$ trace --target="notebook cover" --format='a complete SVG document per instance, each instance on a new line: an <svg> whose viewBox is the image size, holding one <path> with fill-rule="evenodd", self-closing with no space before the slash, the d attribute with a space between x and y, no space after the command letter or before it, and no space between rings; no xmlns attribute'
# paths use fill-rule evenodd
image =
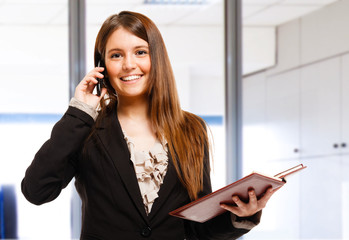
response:
<svg viewBox="0 0 349 240"><path fill-rule="evenodd" d="M194 201L175 210L169 213L170 215L185 219L203 223L212 218L227 211L220 207L220 203L227 203L234 204L232 200L232 196L235 195L239 196L241 200L248 201L248 190L252 188L255 190L257 197L262 197L261 196L269 187L273 187L275 189L281 187L286 183L280 179L275 178L266 176L259 173L251 173L251 174L231 184Z"/></svg>

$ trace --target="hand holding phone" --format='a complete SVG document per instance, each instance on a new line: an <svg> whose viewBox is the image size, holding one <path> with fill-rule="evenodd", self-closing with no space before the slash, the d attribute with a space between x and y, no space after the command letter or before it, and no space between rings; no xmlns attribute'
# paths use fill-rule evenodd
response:
<svg viewBox="0 0 349 240"><path fill-rule="evenodd" d="M104 82L105 77L104 72L107 72L102 68L103 66L103 62L101 62L101 67L99 68L96 67L86 74L85 76L76 87L75 90L74 97L78 100L89 105L94 108L97 108L101 101L102 96L107 92L107 89L103 89L103 87L106 88L106 86ZM97 92L96 90L98 90L98 94ZM102 79L97 79L100 78Z"/></svg>

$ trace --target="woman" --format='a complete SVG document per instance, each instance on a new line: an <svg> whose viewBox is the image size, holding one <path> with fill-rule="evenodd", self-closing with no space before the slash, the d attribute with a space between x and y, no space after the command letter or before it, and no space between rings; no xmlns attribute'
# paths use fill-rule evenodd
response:
<svg viewBox="0 0 349 240"><path fill-rule="evenodd" d="M81 239L201 239L232 239L243 235L259 222L261 210L274 192L269 189L259 201L251 190L249 203L244 203L237 196L232 197L237 206L223 205L227 212L203 224L188 221L170 216L169 212L187 203L211 192L209 158L209 145L204 121L195 115L181 110L176 90L174 77L162 37L154 23L146 17L138 13L125 11L108 18L103 24L97 36L95 47L95 66L100 65L87 74L76 88L75 95L62 119L54 126L51 137L41 148L30 165L22 182L22 192L29 201L35 204L40 204L54 200L74 177L76 188L82 200L82 222ZM104 79L104 86L99 96L92 93L99 79Z"/></svg>

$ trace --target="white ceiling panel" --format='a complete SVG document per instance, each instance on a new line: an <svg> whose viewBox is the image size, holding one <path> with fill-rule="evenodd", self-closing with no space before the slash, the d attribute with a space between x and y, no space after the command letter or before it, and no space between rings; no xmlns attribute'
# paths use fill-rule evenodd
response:
<svg viewBox="0 0 349 240"><path fill-rule="evenodd" d="M86 7L86 21L88 25L101 25L104 21L105 19L111 15L118 13L121 11L126 10L134 11L134 10L137 5L137 4L128 3L124 1L123 0L123 4L93 4L88 4Z"/></svg>
<svg viewBox="0 0 349 240"><path fill-rule="evenodd" d="M204 6L194 12L191 12L181 19L174 23L174 24L183 25L221 25L221 27L224 23L224 6L222 2L218 2L214 4L209 6Z"/></svg>
<svg viewBox="0 0 349 240"><path fill-rule="evenodd" d="M144 2L144 0L86 0L86 4L88 5L90 4L105 5L103 4L112 5L117 5L122 4L120 5L130 4L134 5L135 4L143 4Z"/></svg>
<svg viewBox="0 0 349 240"><path fill-rule="evenodd" d="M320 6L308 5L310 6L303 6L295 5L289 6L279 5L275 5L262 11L257 14L247 17L243 19L243 25L250 26L276 26L300 17L307 14L320 8Z"/></svg>
<svg viewBox="0 0 349 240"><path fill-rule="evenodd" d="M281 2L281 4L286 5L325 5L330 4L339 0L285 0ZM246 0L242 0L244 1Z"/></svg>
<svg viewBox="0 0 349 240"><path fill-rule="evenodd" d="M242 0L243 5L271 5L283 2L285 0Z"/></svg>
<svg viewBox="0 0 349 240"><path fill-rule="evenodd" d="M167 4L163 5L157 4L144 4L144 0L87 0L87 23L91 25L99 25L110 15L125 10L137 11L143 13L148 16L160 25L221 25L223 20L223 0L208 0L208 4L194 5ZM243 21L245 25L256 26L276 26L291 20L305 15L311 12L339 0L242 0L243 4ZM0 0L0 24L6 25L51 24L68 24L68 0Z"/></svg>
<svg viewBox="0 0 349 240"><path fill-rule="evenodd" d="M267 8L263 5L250 5L244 4L242 7L242 14L243 18L246 18L253 15L258 13L259 12L263 11L263 9Z"/></svg>
<svg viewBox="0 0 349 240"><path fill-rule="evenodd" d="M175 23L185 18L189 15L194 13L197 11L199 11L202 6L200 5L157 5L153 4L155 5L139 5L133 10L135 11L144 14L154 21L156 24L161 25L167 25Z"/></svg>
<svg viewBox="0 0 349 240"><path fill-rule="evenodd" d="M68 0L4 0L0 0L0 4L1 2L8 4L27 4L29 5L36 4L34 5L39 4L48 5L55 4L66 5L68 4Z"/></svg>
<svg viewBox="0 0 349 240"><path fill-rule="evenodd" d="M276 26L299 17L306 15L320 8L339 0L242 0L243 4L243 24L249 26Z"/></svg>
<svg viewBox="0 0 349 240"><path fill-rule="evenodd" d="M0 24L22 24L26 25L31 24L48 24L66 8L65 3L64 5L56 3L48 4L43 4L21 3L16 3L12 2L10 3L6 3L0 6Z"/></svg>

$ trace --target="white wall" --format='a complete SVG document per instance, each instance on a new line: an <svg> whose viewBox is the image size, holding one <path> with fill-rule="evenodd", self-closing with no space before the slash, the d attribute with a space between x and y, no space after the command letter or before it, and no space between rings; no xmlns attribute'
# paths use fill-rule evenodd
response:
<svg viewBox="0 0 349 240"><path fill-rule="evenodd" d="M318 11L293 21L287 23L278 27L277 32L277 64L274 68L267 70L267 75L272 75L287 70L309 64L346 53L349 51L349 31L346 31L349 19L347 12L349 8L349 1L345 0L342 0L328 6Z"/></svg>
<svg viewBox="0 0 349 240"><path fill-rule="evenodd" d="M68 66L68 31L67 26L63 25L4 25L0 27L0 51L1 55L0 64L1 79L0 110L1 113L61 113L65 111L68 101L69 92L67 91L69 83Z"/></svg>
<svg viewBox="0 0 349 240"><path fill-rule="evenodd" d="M244 170L246 174L253 170L261 170L272 174L301 162L309 167L305 171L290 179L283 189L279 190L265 210L261 225L246 236L246 239L345 239L348 235L346 223L349 215L347 197L349 154L348 144L349 88L349 33L347 29L349 21L349 1L342 0L311 14L277 27L277 66L244 78ZM348 146L341 146L344 142Z"/></svg>

